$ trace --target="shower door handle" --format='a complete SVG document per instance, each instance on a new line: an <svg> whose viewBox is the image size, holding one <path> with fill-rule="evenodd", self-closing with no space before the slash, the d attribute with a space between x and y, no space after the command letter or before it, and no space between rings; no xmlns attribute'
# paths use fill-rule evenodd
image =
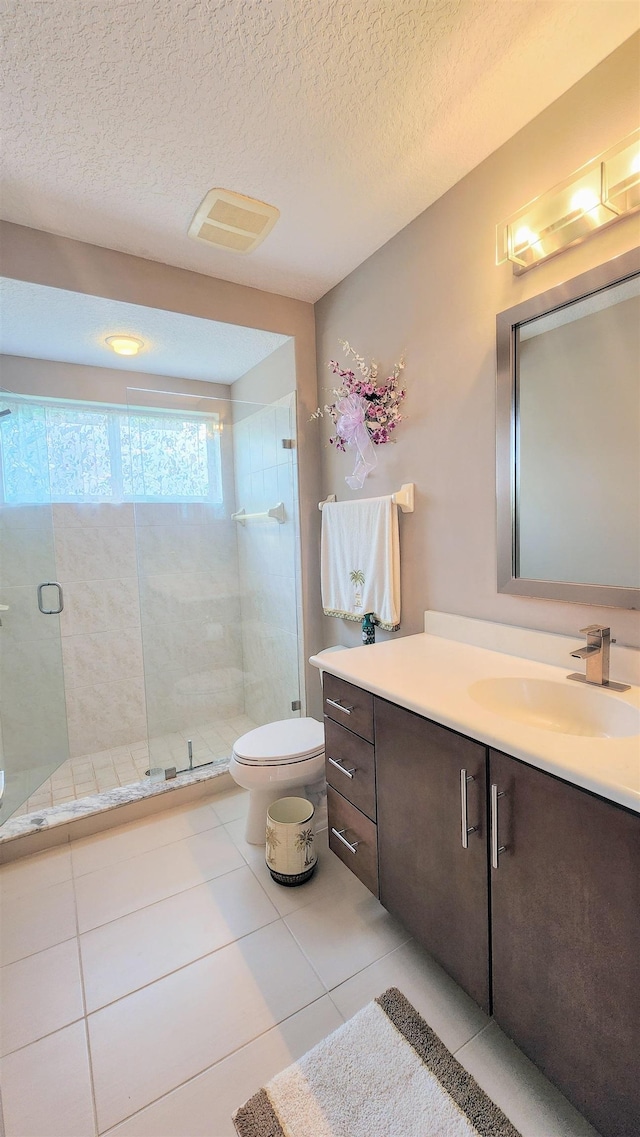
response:
<svg viewBox="0 0 640 1137"><path fill-rule="evenodd" d="M57 582L44 582L37 586L38 606L41 613L46 615L53 614L57 614L61 613L64 607L63 591L61 585ZM58 589L58 608L45 609L43 605L43 590L49 587L53 587Z"/></svg>
<svg viewBox="0 0 640 1137"><path fill-rule="evenodd" d="M0 769L0 805L1 805L4 797L5 781L5 771L2 769Z"/></svg>

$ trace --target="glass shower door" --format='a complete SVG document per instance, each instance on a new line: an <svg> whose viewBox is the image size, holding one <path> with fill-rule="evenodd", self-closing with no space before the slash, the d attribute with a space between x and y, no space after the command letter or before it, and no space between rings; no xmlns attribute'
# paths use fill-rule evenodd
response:
<svg viewBox="0 0 640 1137"><path fill-rule="evenodd" d="M0 825L9 818L69 755L59 612L63 605L63 591L57 582L47 444L43 410L37 404L0 390L0 768L3 772L3 794L0 806Z"/></svg>
<svg viewBox="0 0 640 1137"><path fill-rule="evenodd" d="M141 625L150 766L161 777L165 771L228 762L234 740L255 726L300 714L297 564L298 524L295 473L295 400L293 395L268 405L178 393L129 388L129 436L123 452L134 500Z"/></svg>

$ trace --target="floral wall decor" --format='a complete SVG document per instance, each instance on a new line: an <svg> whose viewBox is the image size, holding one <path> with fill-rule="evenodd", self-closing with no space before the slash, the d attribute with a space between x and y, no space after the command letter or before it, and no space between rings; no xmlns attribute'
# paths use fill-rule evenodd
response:
<svg viewBox="0 0 640 1137"><path fill-rule="evenodd" d="M328 440L338 450L355 449L356 459L353 474L344 478L351 489L361 489L367 476L377 463L374 447L393 441L392 435L403 418L400 408L407 392L401 385L401 375L405 365L402 357L384 381L379 383L377 365L373 360L368 366L363 357L357 354L347 341L340 341L346 355L353 357L355 370L342 368L334 359L327 364L335 376L339 376L340 384L332 389L334 401L315 412L312 418L317 419L327 414L333 421L337 432Z"/></svg>

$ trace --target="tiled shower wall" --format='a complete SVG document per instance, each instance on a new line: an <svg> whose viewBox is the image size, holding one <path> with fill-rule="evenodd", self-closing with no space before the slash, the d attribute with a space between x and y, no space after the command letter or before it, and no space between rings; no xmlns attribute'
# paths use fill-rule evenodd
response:
<svg viewBox="0 0 640 1137"><path fill-rule="evenodd" d="M243 713L242 647L239 633L238 562L234 522L214 517L213 508L203 505L151 504L127 505L54 505L54 527L58 578L64 587L65 605L61 620L64 672L71 757L139 742L147 738L147 712L151 736Z"/></svg>
<svg viewBox="0 0 640 1137"><path fill-rule="evenodd" d="M70 752L73 757L145 740L147 732L133 505L91 504L68 505L60 504L53 507L57 575L64 591L65 606L60 619Z"/></svg>
<svg viewBox="0 0 640 1137"><path fill-rule="evenodd" d="M143 743L147 739L246 714L259 723L292 716L291 703L300 697L297 582L299 553L295 450L282 448L282 438L295 438L295 395L265 407L235 405L237 413L252 412L236 421L226 437L224 517L216 507L199 504L57 504L53 506L54 549L42 568L35 554L39 533L31 535L33 508L24 534L19 524L23 511L9 510L7 523L24 539L9 558L17 575L15 585L26 584L24 564L32 564L38 580L57 579L63 586L65 603L60 622L68 730L71 758ZM286 524L269 521L240 525L229 517L234 508L260 512L282 501L285 506ZM42 752L51 750L51 717Z"/></svg>
<svg viewBox="0 0 640 1137"><path fill-rule="evenodd" d="M229 517L218 517L213 506L201 504L135 505L140 582L141 616L149 731L151 737L200 726L215 718L226 719L243 714L245 699L240 621L238 555L235 524Z"/></svg>
<svg viewBox="0 0 640 1137"><path fill-rule="evenodd" d="M298 592L299 552L296 450L283 448L282 439L295 439L295 397L293 393L234 422L236 498L239 507L248 513L263 512L283 501L285 509L285 524L270 520L254 521L238 526L238 546L241 585L242 643L245 674L245 709L255 722L264 723L293 716L291 702L300 698L299 658L299 630L302 626Z"/></svg>

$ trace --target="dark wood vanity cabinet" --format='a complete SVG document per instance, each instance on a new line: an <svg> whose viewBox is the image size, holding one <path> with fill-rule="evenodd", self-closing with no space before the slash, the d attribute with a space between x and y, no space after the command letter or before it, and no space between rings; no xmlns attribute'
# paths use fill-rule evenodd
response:
<svg viewBox="0 0 640 1137"><path fill-rule="evenodd" d="M490 781L501 795L497 800L497 841L504 848L491 871L491 900L493 1013L500 1026L605 1137L635 1137L640 1131L640 817L501 753L490 751Z"/></svg>
<svg viewBox="0 0 640 1137"><path fill-rule="evenodd" d="M374 895L378 896L378 860L376 814L375 755L374 746L373 699L372 695L334 676L325 674L323 684L325 723L325 766L327 781L329 847L350 869Z"/></svg>
<svg viewBox="0 0 640 1137"><path fill-rule="evenodd" d="M488 881L486 813L486 748L433 722L377 697L374 702L380 900L484 1010L489 1011ZM465 845L462 836L463 812L467 817Z"/></svg>
<svg viewBox="0 0 640 1137"><path fill-rule="evenodd" d="M637 814L459 734L337 678L325 674L325 715L330 847L480 1005L492 1013L506 1033L566 1095L604 1137L637 1137L640 1130L640 818ZM462 839L465 812L467 840Z"/></svg>

